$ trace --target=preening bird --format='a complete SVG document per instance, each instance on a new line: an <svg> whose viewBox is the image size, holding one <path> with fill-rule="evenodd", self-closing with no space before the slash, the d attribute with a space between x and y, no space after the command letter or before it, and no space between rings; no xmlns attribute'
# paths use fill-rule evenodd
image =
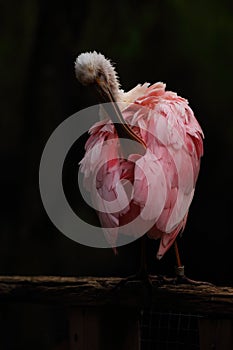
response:
<svg viewBox="0 0 233 350"><path fill-rule="evenodd" d="M113 248L117 246L119 232L126 235L133 235L143 231L152 239L160 239L160 245L157 254L158 259L162 258L168 249L175 243L178 268L183 272L176 243L177 236L184 230L200 167L200 160L203 153L203 132L190 107L187 100L170 91L166 91L166 84L159 82L152 85L148 83L140 84L128 92L121 90L117 74L112 63L101 54L94 51L89 53L83 53L78 56L75 63L75 75L81 84L91 86L97 90L100 97L100 102L110 102L112 107L107 113L102 113L102 119L89 130L90 136L85 146L85 155L81 162L81 171L84 175L84 186L91 194L97 208L97 212L107 240ZM131 140L135 146L127 148L123 141L125 139ZM92 193L94 185L96 190Z"/></svg>

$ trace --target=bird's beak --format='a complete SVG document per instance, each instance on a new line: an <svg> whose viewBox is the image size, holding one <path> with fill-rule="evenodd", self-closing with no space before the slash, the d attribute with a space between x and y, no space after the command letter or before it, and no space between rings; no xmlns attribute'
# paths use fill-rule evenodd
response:
<svg viewBox="0 0 233 350"><path fill-rule="evenodd" d="M100 97L103 101L104 102L115 102L109 86L106 80L105 79L97 78L95 80L96 87Z"/></svg>
<svg viewBox="0 0 233 350"><path fill-rule="evenodd" d="M117 132L119 138L128 139L130 139L139 143L143 148L145 151L146 147L144 141L135 134L132 129L125 121L123 117L120 109L117 103L114 98L110 88L108 84L105 80L97 78L95 84L98 94L103 102L105 102L103 105L105 111L111 120L113 122ZM137 149L137 153L143 153L141 149L140 152Z"/></svg>
<svg viewBox="0 0 233 350"><path fill-rule="evenodd" d="M96 78L96 87L100 100L105 103L109 103L108 105L104 105L104 109L105 109L109 117L112 121L114 123L119 123L125 124L125 122L119 107L114 98L110 88L108 84L105 80Z"/></svg>

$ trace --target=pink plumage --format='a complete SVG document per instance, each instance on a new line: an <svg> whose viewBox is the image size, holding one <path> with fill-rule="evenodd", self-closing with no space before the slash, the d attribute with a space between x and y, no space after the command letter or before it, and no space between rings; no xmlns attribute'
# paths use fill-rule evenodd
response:
<svg viewBox="0 0 233 350"><path fill-rule="evenodd" d="M200 159L203 153L203 132L186 100L180 97L175 93L165 90L164 83L157 83L151 86L149 84L139 85L125 95L126 105L121 110L123 118L137 136L144 141L146 148L145 154L129 154L127 158L123 157L117 133L111 120L107 119L98 122L89 130L90 136L85 146L86 153L81 162L81 171L84 175L84 186L91 194L93 204L96 209L107 240L112 247L116 247L119 232L125 235L131 235L137 237L147 232L148 236L153 239L161 239L157 257L161 258L174 242L178 234L184 229L190 205L193 197L200 166Z"/></svg>

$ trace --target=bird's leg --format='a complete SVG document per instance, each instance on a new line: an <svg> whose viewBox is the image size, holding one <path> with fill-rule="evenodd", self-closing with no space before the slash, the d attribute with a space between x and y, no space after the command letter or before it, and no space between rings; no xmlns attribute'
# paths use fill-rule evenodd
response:
<svg viewBox="0 0 233 350"><path fill-rule="evenodd" d="M120 289L128 283L126 282L137 282L139 281L150 288L152 286L152 282L158 281L158 280L157 276L152 276L148 275L147 267L146 250L146 235L145 236L141 237L140 248L140 265L138 271L134 274L122 279L114 288L113 291L115 290L119 290Z"/></svg>
<svg viewBox="0 0 233 350"><path fill-rule="evenodd" d="M184 277L184 265L181 264L181 262L178 246L177 242L175 240L174 245L175 253L176 257L177 265L175 268L175 270L177 278Z"/></svg>
<svg viewBox="0 0 233 350"><path fill-rule="evenodd" d="M125 282L130 281L140 281L145 280L148 276L147 270L146 247L146 238L145 234L142 238L141 236L140 247L140 263L138 271L136 273L125 278Z"/></svg>
<svg viewBox="0 0 233 350"><path fill-rule="evenodd" d="M180 256L177 242L175 240L174 245L174 247L177 265L175 267L175 272L176 276L174 278L170 277L160 276L159 280L160 284L181 284L200 285L212 285L212 284L208 282L198 281L193 280L185 276L184 269L184 265L182 264ZM153 280L153 275L152 277L152 282ZM157 277L156 275L155 279Z"/></svg>
<svg viewBox="0 0 233 350"><path fill-rule="evenodd" d="M163 281L163 277L159 275L152 275L148 273L147 264L146 245L146 235L144 235L141 239L141 244L140 261L140 265L139 269L134 276L131 276L130 279L132 278L138 280L142 281L144 284L150 287L157 284L160 285Z"/></svg>
<svg viewBox="0 0 233 350"><path fill-rule="evenodd" d="M174 245L175 252L177 264L175 268L176 277L174 278L165 278L163 282L165 283L180 284L201 285L211 285L211 283L207 282L193 280L185 276L184 269L184 265L182 265L179 252L178 245L176 241L175 240Z"/></svg>
<svg viewBox="0 0 233 350"><path fill-rule="evenodd" d="M141 238L140 251L140 264L139 269L136 273L136 279L142 280L145 279L148 274L147 273L147 269L146 252L146 237L145 235Z"/></svg>

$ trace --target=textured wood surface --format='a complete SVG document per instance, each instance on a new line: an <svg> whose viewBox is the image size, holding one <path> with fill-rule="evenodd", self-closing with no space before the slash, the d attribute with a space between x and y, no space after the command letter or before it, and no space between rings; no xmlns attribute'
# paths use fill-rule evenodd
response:
<svg viewBox="0 0 233 350"><path fill-rule="evenodd" d="M196 313L211 315L220 315L229 317L233 317L233 287L204 286L180 285L159 285L155 284L151 288L147 285L139 281L128 281L120 287L116 287L123 278L114 277L110 278L86 277L70 277L48 276L0 276L0 302L28 302L50 304L58 304L84 306L101 306L116 305L116 304L135 307L149 306L153 305L157 310L166 311Z"/></svg>

